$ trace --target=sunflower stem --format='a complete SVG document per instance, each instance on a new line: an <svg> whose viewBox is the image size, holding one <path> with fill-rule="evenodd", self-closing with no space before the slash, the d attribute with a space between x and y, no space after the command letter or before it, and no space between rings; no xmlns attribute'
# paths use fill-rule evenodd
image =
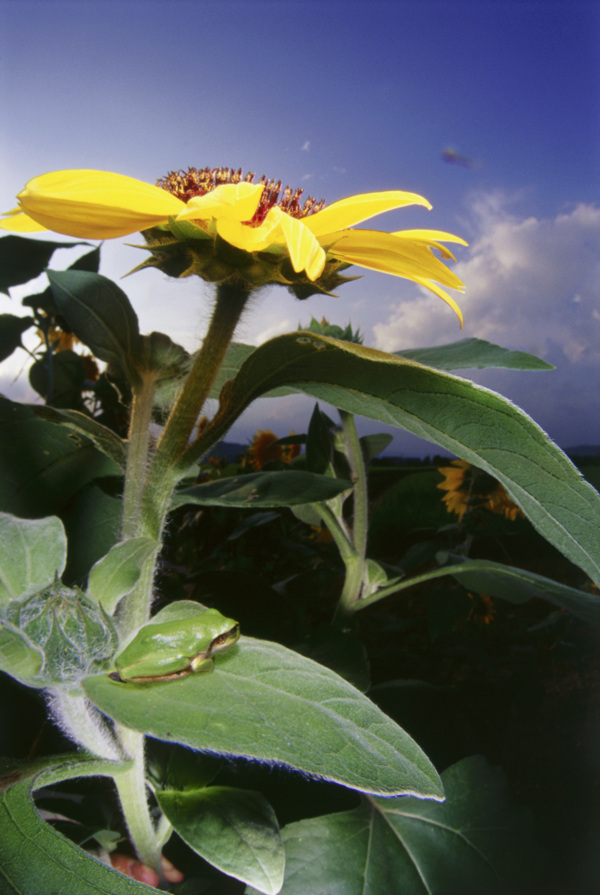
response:
<svg viewBox="0 0 600 895"><path fill-rule="evenodd" d="M340 626L344 626L357 609L366 577L366 556L368 525L368 501L367 474L362 450L356 428L354 415L343 410L339 410L344 435L345 453L350 467L351 477L354 485L353 496L353 519L351 539L352 553L340 551L345 567L345 577L344 586L334 616L334 623Z"/></svg>
<svg viewBox="0 0 600 895"><path fill-rule="evenodd" d="M134 385L128 439L127 461L123 497L123 505L121 523L121 538L125 539L137 536L140 519L140 508L148 465L150 442L150 428L155 388L155 378L153 374L146 373L141 375L139 383Z"/></svg>
<svg viewBox="0 0 600 895"><path fill-rule="evenodd" d="M216 302L207 333L168 419L156 449L151 457L150 427L154 392L154 377L147 376L134 391L131 416L121 529L122 539L143 535L155 538L157 550L145 563L134 589L124 597L119 608L119 624L121 636L125 638L148 620L151 606L158 548L172 493L182 473L185 462L181 460L229 345L250 293L243 285L221 285L217 289ZM140 861L160 872L161 847L168 835L169 826L164 822L155 829L147 800L144 735L117 724L116 731L120 744L133 763L129 771L114 779L131 840Z"/></svg>
<svg viewBox="0 0 600 895"><path fill-rule="evenodd" d="M250 295L250 289L241 283L230 284L226 283L217 285L216 300L208 330L201 346L195 357L192 367L168 419L158 444L156 460L160 467L175 466L188 445L203 406L222 363L233 336L235 329Z"/></svg>
<svg viewBox="0 0 600 895"><path fill-rule="evenodd" d="M145 767L145 738L143 734L118 724L116 726L119 740L125 752L132 760L132 767L124 773L114 777L114 780L131 841L139 860L161 875L161 846L151 818L147 795Z"/></svg>
<svg viewBox="0 0 600 895"><path fill-rule="evenodd" d="M364 560L366 556L368 525L368 491L367 474L362 449L356 428L354 414L339 409L346 448L345 454L350 467L351 477L354 485L353 496L353 508L352 541L357 554Z"/></svg>

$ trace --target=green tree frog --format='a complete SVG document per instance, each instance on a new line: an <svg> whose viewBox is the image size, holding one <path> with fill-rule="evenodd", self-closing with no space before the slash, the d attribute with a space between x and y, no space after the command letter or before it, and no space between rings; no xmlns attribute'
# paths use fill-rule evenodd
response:
<svg viewBox="0 0 600 895"><path fill-rule="evenodd" d="M135 683L146 683L176 679L192 673L210 671L214 665L213 657L216 653L225 651L237 641L240 635L239 624L232 619L224 617L217 609L208 609L195 616L143 626L115 660L116 671L109 675L113 680Z"/></svg>

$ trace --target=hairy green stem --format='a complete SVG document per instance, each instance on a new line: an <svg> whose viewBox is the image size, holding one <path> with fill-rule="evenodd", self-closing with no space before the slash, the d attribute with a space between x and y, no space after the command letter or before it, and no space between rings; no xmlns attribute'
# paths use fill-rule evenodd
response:
<svg viewBox="0 0 600 895"><path fill-rule="evenodd" d="M354 485L353 498L352 555L345 556L340 550L345 566L346 574L343 588L334 617L334 623L343 626L353 614L359 602L365 579L365 571L368 525L368 502L367 475L362 450L356 429L354 415L339 409L345 444L345 454L350 467L351 477Z"/></svg>
<svg viewBox="0 0 600 895"><path fill-rule="evenodd" d="M139 860L152 868L161 876L161 847L150 814L147 796L145 765L145 738L143 734L118 724L116 726L119 740L126 754L133 762L129 770L114 777L114 780L131 840Z"/></svg>
<svg viewBox="0 0 600 895"><path fill-rule="evenodd" d="M139 385L134 386L129 429L126 472L125 477L121 523L121 538L126 539L137 535L140 518L140 508L147 470L150 442L150 425L152 417L153 401L155 389L155 378L153 374L144 373L141 377Z"/></svg>
<svg viewBox="0 0 600 895"><path fill-rule="evenodd" d="M346 456L350 466L351 476L354 485L353 496L353 513L352 538L354 547L358 555L364 559L366 555L368 528L368 496L367 473L361 447L356 428L354 415L346 411L339 410L346 446Z"/></svg>
<svg viewBox="0 0 600 895"><path fill-rule="evenodd" d="M177 465L177 461L185 451L197 421L232 339L235 329L250 295L250 290L240 283L235 284L220 284L217 288L216 300L208 330L201 346L195 357L193 365L167 421L158 445L156 461L160 467Z"/></svg>
<svg viewBox="0 0 600 895"><path fill-rule="evenodd" d="M362 599L356 604L355 609L360 610L386 597L416 585L450 575L457 571L470 570L472 569L471 563L467 562L449 566L443 566L437 569L417 575L381 588L374 593Z"/></svg>
<svg viewBox="0 0 600 895"><path fill-rule="evenodd" d="M250 291L242 285L219 285L216 301L207 333L167 421L154 455L150 456L150 427L155 380L142 377L141 385L134 391L125 482L121 532L122 538L149 536L157 541L157 550L145 564L134 589L123 598L119 611L119 625L122 638L126 637L149 619L159 544L172 493L186 466L184 455L200 414L233 336L234 331L249 297ZM132 843L140 861L152 867L160 874L161 847L168 832L165 823L156 830L150 815L146 787L144 735L117 723L116 728L118 739L124 751L132 760L131 768L114 780Z"/></svg>

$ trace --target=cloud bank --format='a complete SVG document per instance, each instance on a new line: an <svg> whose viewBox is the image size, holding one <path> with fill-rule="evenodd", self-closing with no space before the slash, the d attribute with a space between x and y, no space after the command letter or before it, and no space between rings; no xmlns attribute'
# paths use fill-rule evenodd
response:
<svg viewBox="0 0 600 895"><path fill-rule="evenodd" d="M564 448L579 443L600 443L598 388L600 381L600 208L582 203L551 218L519 217L512 213L503 194L496 193L474 199L471 206L476 231L466 260L459 261L454 268L468 289L459 301L466 321L462 337L474 336L541 356L557 367L555 372L541 374L488 371L474 374L471 378L506 395L528 411ZM439 312L439 300L425 295L394 308L385 322L374 325L375 346L393 352L399 348L441 344L457 339L448 327L448 316Z"/></svg>

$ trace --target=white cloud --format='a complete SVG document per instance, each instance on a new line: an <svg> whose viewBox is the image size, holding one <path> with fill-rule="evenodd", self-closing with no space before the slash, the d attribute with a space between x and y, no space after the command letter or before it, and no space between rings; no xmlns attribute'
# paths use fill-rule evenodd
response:
<svg viewBox="0 0 600 895"><path fill-rule="evenodd" d="M310 149L310 140L306 140L302 146L300 151L308 152Z"/></svg>
<svg viewBox="0 0 600 895"><path fill-rule="evenodd" d="M373 327L376 347L390 352L406 347L443 344L467 337L483 338L510 348L528 351L546 359L558 368L552 373L537 374L490 370L475 373L469 377L502 393L529 412L562 446L600 442L600 424L596 410L600 365L600 207L582 203L551 218L519 217L509 211L500 193L478 199L472 206L477 231L469 250L459 250L463 258L453 267L466 286L466 293L458 299L466 320L463 333L457 333L451 310L440 308L438 298L424 293L417 299L393 308L387 320Z"/></svg>
<svg viewBox="0 0 600 895"><path fill-rule="evenodd" d="M487 204L480 199L474 209L478 219L478 234L472 243L466 260L461 260L453 267L466 286L466 294L457 298L465 316L464 336L475 336L544 355L559 348L565 358L574 361L596 358L600 341L600 323L595 313L600 305L600 209L583 203L550 219L520 218L507 213L494 194ZM424 293L419 299L394 308L387 321L374 326L377 347L388 351L425 344L438 344L453 340L448 324L449 314L440 313L439 299Z"/></svg>

